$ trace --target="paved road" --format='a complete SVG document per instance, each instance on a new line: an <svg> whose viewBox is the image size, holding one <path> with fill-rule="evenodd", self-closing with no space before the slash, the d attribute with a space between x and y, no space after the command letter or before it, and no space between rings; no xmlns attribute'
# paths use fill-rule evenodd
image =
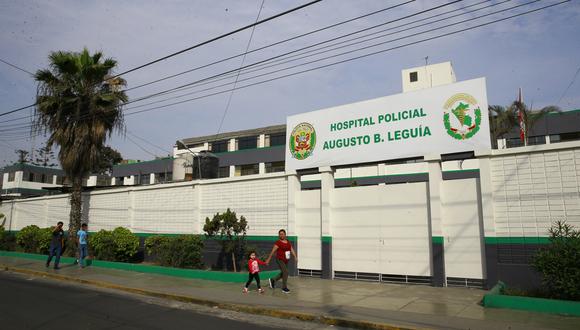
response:
<svg viewBox="0 0 580 330"><path fill-rule="evenodd" d="M0 271L0 329L59 329L163 329L249 329L253 330L274 329L263 325L270 323L284 328L283 322L296 322L275 319L256 321L264 324L248 323L254 321L250 315L245 316L246 320L235 320L212 316L212 310L197 312L178 303L162 305L149 299L89 288L37 278L18 275ZM219 310L213 314L220 314Z"/></svg>

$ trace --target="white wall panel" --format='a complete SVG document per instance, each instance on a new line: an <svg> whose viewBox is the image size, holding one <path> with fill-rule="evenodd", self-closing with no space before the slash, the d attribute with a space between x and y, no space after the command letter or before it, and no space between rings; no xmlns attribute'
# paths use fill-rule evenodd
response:
<svg viewBox="0 0 580 330"><path fill-rule="evenodd" d="M298 247L299 257L298 268L314 270L321 270L321 229L320 190L311 190L309 191L300 191L296 199L296 233L298 237Z"/></svg>
<svg viewBox="0 0 580 330"><path fill-rule="evenodd" d="M249 180L222 181L218 183L204 184L202 188L201 200L202 200L201 218L203 223L206 217L212 218L216 213L223 213L228 207L236 213L245 217L249 225L248 235L277 235L278 230L288 226L287 213L288 209L287 194L287 182L285 177L276 177L272 178L264 178Z"/></svg>
<svg viewBox="0 0 580 330"><path fill-rule="evenodd" d="M442 227L444 239L445 272L447 277L453 277L479 279L483 279L482 246L481 218L480 214L476 179L466 179L462 180L451 180L442 182Z"/></svg>

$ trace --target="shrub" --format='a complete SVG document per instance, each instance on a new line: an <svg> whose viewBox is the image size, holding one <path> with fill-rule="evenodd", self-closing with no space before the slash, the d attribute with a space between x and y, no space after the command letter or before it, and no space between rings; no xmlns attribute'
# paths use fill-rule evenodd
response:
<svg viewBox="0 0 580 330"><path fill-rule="evenodd" d="M246 242L246 234L248 227L248 223L244 216L242 216L238 219L236 212L233 212L228 208L224 214L217 213L211 220L207 216L205 222L203 229L206 233L206 237L219 239L222 246L222 250L227 254L231 255L233 269L236 273L237 269L236 255L238 260L243 253Z"/></svg>
<svg viewBox="0 0 580 330"><path fill-rule="evenodd" d="M126 262L131 261L138 251L139 245L139 238L128 229L121 227L117 227L113 231L101 230L90 237L90 246L93 253L96 258L101 260Z"/></svg>
<svg viewBox="0 0 580 330"><path fill-rule="evenodd" d="M198 235L183 235L172 237L162 236L152 236L146 239L145 244L147 253L153 257L160 265L183 268L202 268L202 261L203 239Z"/></svg>
<svg viewBox="0 0 580 330"><path fill-rule="evenodd" d="M31 253L39 253L44 254L48 253L49 248L52 237L52 228L46 228L42 229L35 225L30 225L22 228L16 235L16 243L24 252Z"/></svg>
<svg viewBox="0 0 580 330"><path fill-rule="evenodd" d="M534 256L532 264L535 269L541 273L542 277L542 284L544 288L552 298L575 300L580 300L580 232L564 221L556 221L549 230L550 237L550 241L549 245L542 249Z"/></svg>
<svg viewBox="0 0 580 330"><path fill-rule="evenodd" d="M6 231L4 227L0 225L0 250L10 251L15 249L15 236L10 232Z"/></svg>

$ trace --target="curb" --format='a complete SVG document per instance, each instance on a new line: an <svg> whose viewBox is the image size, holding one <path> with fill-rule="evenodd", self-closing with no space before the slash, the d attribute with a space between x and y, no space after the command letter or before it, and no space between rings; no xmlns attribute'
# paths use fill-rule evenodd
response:
<svg viewBox="0 0 580 330"><path fill-rule="evenodd" d="M62 281L73 282L104 288L117 290L135 294L206 306L227 310L246 313L273 317L285 319L292 319L328 325L354 328L359 329L388 330L417 330L422 328L416 328L404 327L367 321L363 321L319 315L298 312L284 311L263 307L254 307L242 304L216 302L212 300L167 293L128 287L99 281L82 279L75 277L20 268L4 265L0 265L1 270L30 275L40 276Z"/></svg>

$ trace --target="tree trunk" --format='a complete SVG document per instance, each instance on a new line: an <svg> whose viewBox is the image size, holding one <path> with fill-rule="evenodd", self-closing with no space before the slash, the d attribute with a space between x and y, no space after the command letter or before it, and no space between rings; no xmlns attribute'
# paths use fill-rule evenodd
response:
<svg viewBox="0 0 580 330"><path fill-rule="evenodd" d="M232 259L233 267L234 272L237 272L236 261L235 255L235 251L230 255L232 255Z"/></svg>
<svg viewBox="0 0 580 330"><path fill-rule="evenodd" d="M82 201L82 178L73 178L72 181L72 190L70 198L70 206L71 204L70 214L69 231L67 249L67 255L73 255L78 250L77 243L77 233L80 228L81 223Z"/></svg>

